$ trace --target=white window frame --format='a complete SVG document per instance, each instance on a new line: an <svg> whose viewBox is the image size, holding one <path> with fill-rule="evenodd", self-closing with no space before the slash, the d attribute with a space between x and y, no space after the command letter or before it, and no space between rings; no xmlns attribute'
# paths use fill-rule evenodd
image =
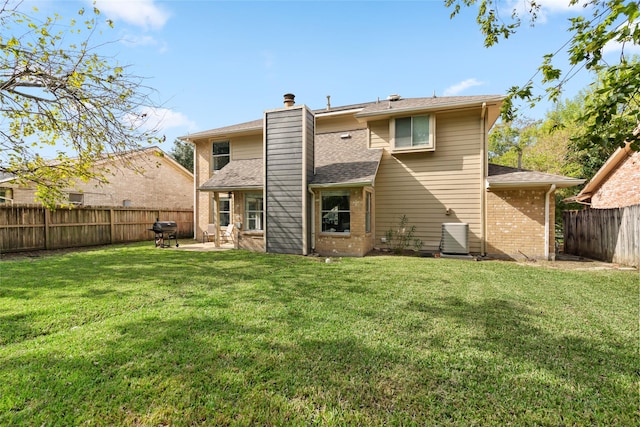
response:
<svg viewBox="0 0 640 427"><path fill-rule="evenodd" d="M223 167L230 162L231 154L231 145L229 140L222 141L212 141L211 148L211 174L215 173ZM229 152L226 154L214 154L214 148L216 144L222 144L224 143L228 144ZM216 159L222 158L227 156L228 160L226 164L220 168L216 168Z"/></svg>
<svg viewBox="0 0 640 427"><path fill-rule="evenodd" d="M68 193L68 199L70 204L75 205L80 205L78 206L84 205L84 193L72 192L74 193ZM76 200L72 200L72 198L74 199Z"/></svg>
<svg viewBox="0 0 640 427"><path fill-rule="evenodd" d="M213 198L212 203L214 207L212 214L212 223L216 223L216 218L220 218L220 222L219 226L224 227L228 226L231 221L231 203L232 199L228 195L224 196L219 196L217 205L215 202L215 195L211 198ZM223 201L228 201L228 210L222 210L221 207ZM228 214L228 222L224 223L222 220L222 214Z"/></svg>
<svg viewBox="0 0 640 427"><path fill-rule="evenodd" d="M365 191L365 233L371 233L372 227L372 219L371 215L372 211L372 193L369 191Z"/></svg>
<svg viewBox="0 0 640 427"><path fill-rule="evenodd" d="M392 153L413 152L435 151L435 139L436 119L435 114L418 114L420 115L404 116L390 119L390 136ZM427 144L415 145L412 140L412 146L406 147L396 147L396 120L401 119L411 118L413 127L413 119L417 117L428 117L429 121L429 141Z"/></svg>
<svg viewBox="0 0 640 427"><path fill-rule="evenodd" d="M349 216L349 226L352 220L351 215L351 192L347 190L345 191L322 191L320 195L320 218L321 222L320 227L321 233L327 234L350 235L350 228L342 231L337 231L324 230L325 218L326 215L335 215L337 221L341 213L348 212ZM333 196L347 196L349 203L349 210L327 210L323 209L324 205L324 197L330 197Z"/></svg>
<svg viewBox="0 0 640 427"><path fill-rule="evenodd" d="M244 202L245 210L244 214L245 216L245 229L248 231L264 231L264 225L263 223L264 219L264 197L262 193L245 193L245 204ZM249 210L249 198L261 199L261 209L257 210Z"/></svg>
<svg viewBox="0 0 640 427"><path fill-rule="evenodd" d="M1 188L0 189L0 204L8 204L13 203L13 189L11 188L3 187Z"/></svg>

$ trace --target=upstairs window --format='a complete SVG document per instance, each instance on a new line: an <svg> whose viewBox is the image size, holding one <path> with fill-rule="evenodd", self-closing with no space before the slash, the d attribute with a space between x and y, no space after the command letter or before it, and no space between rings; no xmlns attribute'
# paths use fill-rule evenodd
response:
<svg viewBox="0 0 640 427"><path fill-rule="evenodd" d="M229 141L225 141L221 142L213 142L212 147L212 172L214 173L219 170L229 163L230 159L230 146Z"/></svg>
<svg viewBox="0 0 640 427"><path fill-rule="evenodd" d="M435 149L435 116L431 115L416 116L392 119L391 121L391 135L393 135L393 151L429 151Z"/></svg>
<svg viewBox="0 0 640 427"><path fill-rule="evenodd" d="M350 233L350 197L348 191L337 191L335 192L323 192L321 199L322 232Z"/></svg>

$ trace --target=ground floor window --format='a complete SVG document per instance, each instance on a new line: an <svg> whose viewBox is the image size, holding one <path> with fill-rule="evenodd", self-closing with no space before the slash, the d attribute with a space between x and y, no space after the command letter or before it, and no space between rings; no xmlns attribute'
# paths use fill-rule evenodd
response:
<svg viewBox="0 0 640 427"><path fill-rule="evenodd" d="M6 203L10 203L12 198L12 189L10 188L0 188L0 204Z"/></svg>
<svg viewBox="0 0 640 427"><path fill-rule="evenodd" d="M68 197L69 199L69 203L75 205L83 205L84 203L84 194L82 193L69 193Z"/></svg>
<svg viewBox="0 0 640 427"><path fill-rule="evenodd" d="M263 198L262 193L247 193L245 196L245 221L247 230L263 230L264 209L263 208Z"/></svg>
<svg viewBox="0 0 640 427"><path fill-rule="evenodd" d="M213 202L214 208L212 222L215 222L216 215L219 214L220 227L225 227L229 225L231 217L231 199L227 196L223 197L219 197L218 201L217 210L217 214L216 211L215 197Z"/></svg>
<svg viewBox="0 0 640 427"><path fill-rule="evenodd" d="M371 230L371 193L367 191L365 193L365 232L370 234Z"/></svg>
<svg viewBox="0 0 640 427"><path fill-rule="evenodd" d="M322 232L339 232L350 233L350 196L348 191L333 191L331 192L323 192L321 195L321 206Z"/></svg>

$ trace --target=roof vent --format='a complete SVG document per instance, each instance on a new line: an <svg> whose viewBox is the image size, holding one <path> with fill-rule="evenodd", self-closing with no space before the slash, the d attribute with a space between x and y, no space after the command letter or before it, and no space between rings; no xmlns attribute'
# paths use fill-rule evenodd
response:
<svg viewBox="0 0 640 427"><path fill-rule="evenodd" d="M342 139L347 139L351 138L351 137L350 133L343 133L345 134L341 134L340 137Z"/></svg>
<svg viewBox="0 0 640 427"><path fill-rule="evenodd" d="M393 95L389 95L387 98L388 101L397 101L401 99L400 95L396 94L391 94Z"/></svg>

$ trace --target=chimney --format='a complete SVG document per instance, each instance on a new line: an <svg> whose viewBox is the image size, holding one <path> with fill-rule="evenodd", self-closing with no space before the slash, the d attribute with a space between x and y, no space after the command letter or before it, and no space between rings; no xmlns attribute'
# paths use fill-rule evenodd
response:
<svg viewBox="0 0 640 427"><path fill-rule="evenodd" d="M293 107L295 103L294 98L295 100L295 95L290 93L288 93L284 95L284 104L286 108L288 108Z"/></svg>

